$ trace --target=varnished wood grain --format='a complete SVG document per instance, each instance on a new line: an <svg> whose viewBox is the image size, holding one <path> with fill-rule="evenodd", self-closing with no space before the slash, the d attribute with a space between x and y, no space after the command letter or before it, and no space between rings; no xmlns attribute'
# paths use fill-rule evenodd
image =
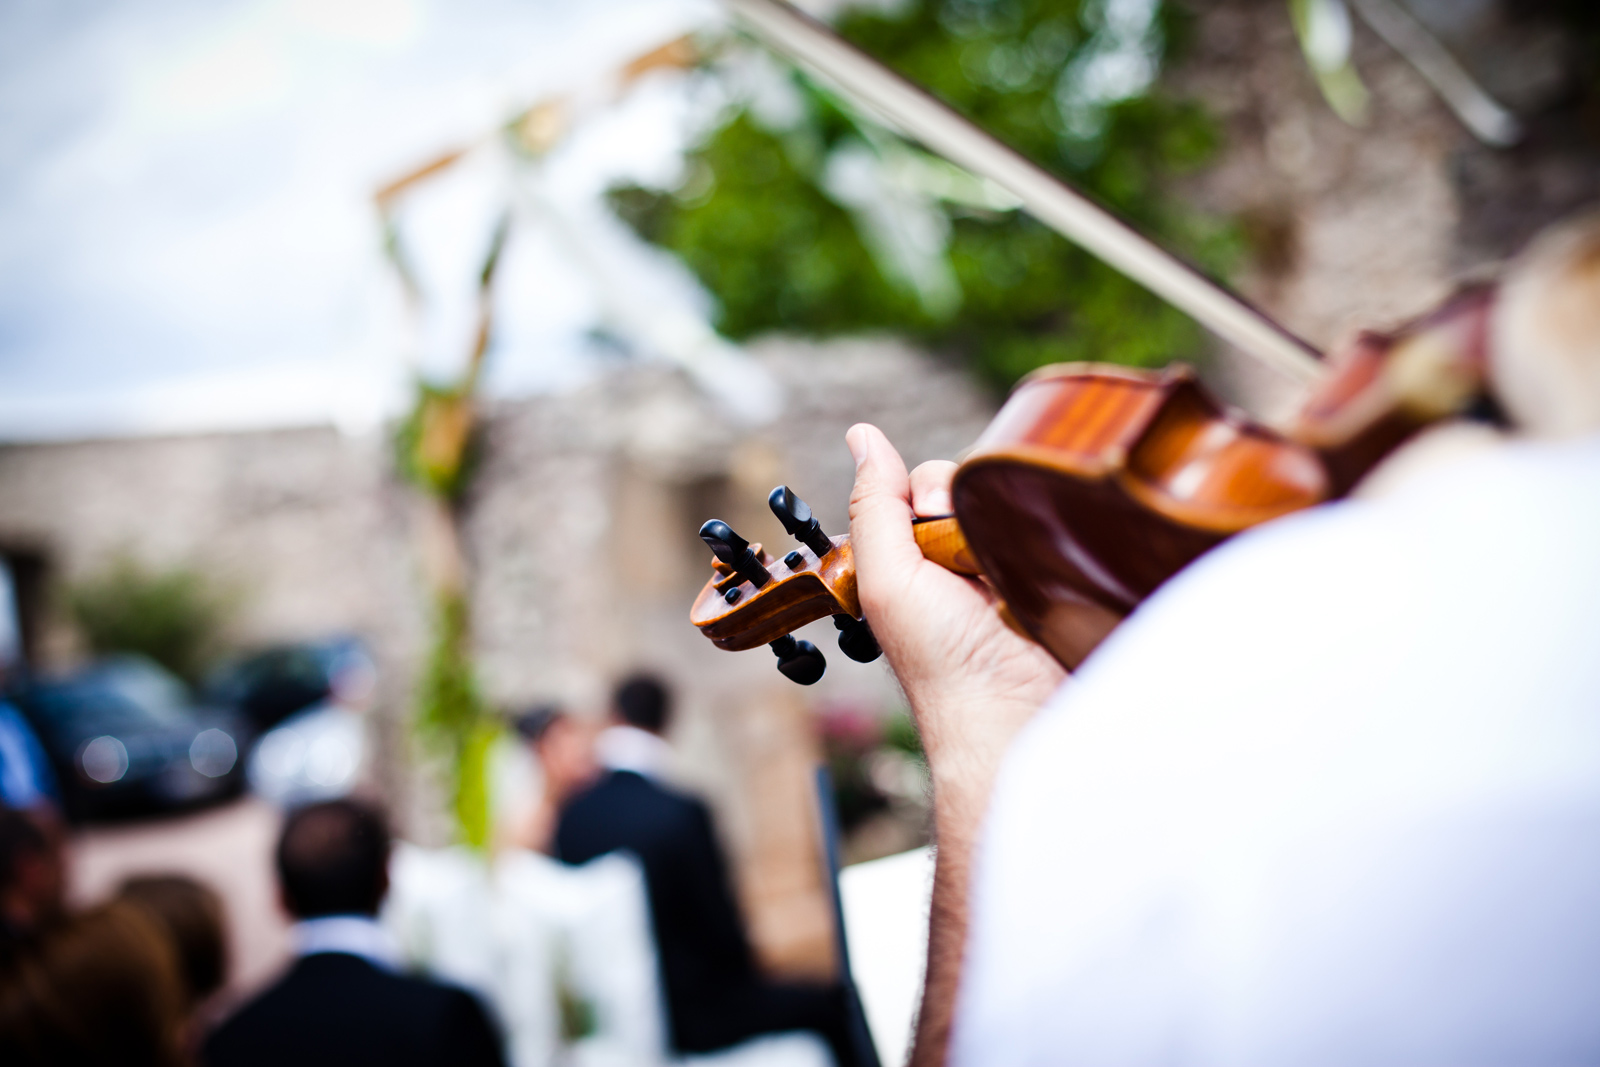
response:
<svg viewBox="0 0 1600 1067"><path fill-rule="evenodd" d="M913 535L924 556L934 562L957 573L970 576L978 575L981 571L955 517L947 516L920 518L913 522Z"/></svg>
<svg viewBox="0 0 1600 1067"><path fill-rule="evenodd" d="M955 514L982 571L1022 628L1072 669L1138 603L1199 555L1238 530L1325 499L1330 490L1316 453L1229 413L1200 387L1186 367L1153 372L1079 364L1049 369L1021 383L954 477Z"/></svg>

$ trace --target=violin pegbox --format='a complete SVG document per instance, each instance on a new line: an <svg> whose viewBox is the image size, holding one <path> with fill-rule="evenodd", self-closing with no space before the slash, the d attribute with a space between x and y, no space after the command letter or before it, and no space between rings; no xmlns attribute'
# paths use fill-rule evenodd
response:
<svg viewBox="0 0 1600 1067"><path fill-rule="evenodd" d="M691 621L720 648L737 651L768 645L777 657L779 671L792 680L809 686L821 678L826 668L825 657L811 642L794 639L791 631L825 617L832 617L840 631L839 646L852 659L868 663L882 654L867 624L860 619L853 560L848 538L828 538L806 504L786 486L777 486L769 496L769 506L801 546L778 560L738 535L722 520L707 521L699 533L713 553L713 574L700 593L691 612Z"/></svg>

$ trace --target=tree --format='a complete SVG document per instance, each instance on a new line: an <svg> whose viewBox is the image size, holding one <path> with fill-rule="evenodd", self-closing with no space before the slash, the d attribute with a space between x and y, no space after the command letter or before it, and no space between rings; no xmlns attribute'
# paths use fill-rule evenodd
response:
<svg viewBox="0 0 1600 1067"><path fill-rule="evenodd" d="M99 656L127 653L145 655L186 680L197 682L220 648L230 609L230 598L200 572L183 568L152 570L123 554L100 570L73 585L68 592L68 607L91 652Z"/></svg>
<svg viewBox="0 0 1600 1067"><path fill-rule="evenodd" d="M898 333L963 359L981 376L1002 387L1044 363L1091 358L1147 367L1198 353L1199 331L1186 317L1013 207L1003 193L891 136L801 73L773 73L757 92L748 88L761 64L734 47L705 68L726 87L732 103L689 154L684 180L674 190L616 187L610 202L641 236L680 255L718 301L717 328L735 340L774 330L822 336L881 331ZM1196 104L1170 99L1154 83L1182 24L1156 0L910 0L891 11L851 9L838 21L839 32L1039 163L1085 190L1150 235L1215 272L1229 265L1236 245L1230 228L1185 208L1165 192L1170 179L1210 159L1218 141L1214 128Z"/></svg>

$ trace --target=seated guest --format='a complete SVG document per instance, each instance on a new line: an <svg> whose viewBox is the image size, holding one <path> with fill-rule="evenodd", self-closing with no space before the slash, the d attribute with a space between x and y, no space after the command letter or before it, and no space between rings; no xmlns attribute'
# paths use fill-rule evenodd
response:
<svg viewBox="0 0 1600 1067"><path fill-rule="evenodd" d="M351 800L336 800L301 808L288 816L278 844L276 859L283 905L297 921L293 932L300 958L280 980L222 1024L204 1043L202 1060L213 1067L247 1067L255 1065L420 1067L438 1065L499 1067L503 1061L498 1036L480 1004L466 991L397 973L395 950L375 918L388 887L389 834L383 817L373 809Z"/></svg>
<svg viewBox="0 0 1600 1067"><path fill-rule="evenodd" d="M553 706L537 708L516 718L514 726L518 735L528 747L540 770L541 787L532 803L514 821L507 834L507 844L543 853L551 853L558 814L568 800L593 780L598 772L594 749L593 728Z"/></svg>
<svg viewBox="0 0 1600 1067"><path fill-rule="evenodd" d="M116 901L54 923L15 950L0 972L0 1062L12 1067L55 1067L113 1065L120 1067L177 1067L185 1061L181 1054L182 992L175 953L160 927L144 910L124 901Z"/></svg>
<svg viewBox="0 0 1600 1067"><path fill-rule="evenodd" d="M205 1025L202 1007L223 985L227 975L228 961L223 903L219 895L209 887L183 874L137 876L124 882L115 898L140 909L159 926L174 954L180 991L180 1042L185 1062L193 1062Z"/></svg>
<svg viewBox="0 0 1600 1067"><path fill-rule="evenodd" d="M144 909L165 931L175 950L183 985L186 1011L192 1011L223 985L227 975L228 961L223 902L213 889L187 876L174 874L137 876L124 881L116 897Z"/></svg>
<svg viewBox="0 0 1600 1067"><path fill-rule="evenodd" d="M556 832L556 854L564 862L578 864L620 849L636 854L644 870L673 1046L682 1053L715 1051L763 1034L806 1029L827 1039L842 1067L855 1063L847 1034L841 989L771 982L759 974L747 939L708 809L702 802L665 786L660 779L671 750L661 735L670 721L668 691L655 679L639 675L621 684L614 697L615 723L598 738L598 755L607 773L564 808Z"/></svg>
<svg viewBox="0 0 1600 1067"><path fill-rule="evenodd" d="M64 874L63 833L58 819L46 808L27 811L0 809L0 960L4 959L16 945L60 915L63 907Z"/></svg>

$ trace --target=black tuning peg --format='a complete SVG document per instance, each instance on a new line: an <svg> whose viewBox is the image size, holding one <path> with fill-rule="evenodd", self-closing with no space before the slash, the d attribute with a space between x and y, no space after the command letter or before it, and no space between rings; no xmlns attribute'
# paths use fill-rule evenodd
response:
<svg viewBox="0 0 1600 1067"><path fill-rule="evenodd" d="M749 542L735 533L726 523L720 520L710 520L702 525L698 535L710 547L717 559L729 567L743 579L750 582L757 588L761 588L770 581L770 575L752 549Z"/></svg>
<svg viewBox="0 0 1600 1067"><path fill-rule="evenodd" d="M779 485L772 490L768 497L769 506L788 533L812 550L819 558L827 554L833 547L831 540L823 531L808 505L802 500L786 485Z"/></svg>
<svg viewBox="0 0 1600 1067"><path fill-rule="evenodd" d="M846 613L840 613L833 616L833 622L839 631L838 644L845 655L856 662L871 663L881 656L882 650L866 621L861 619L857 619Z"/></svg>
<svg viewBox="0 0 1600 1067"><path fill-rule="evenodd" d="M826 669L826 662L822 653L809 641L797 640L791 635L786 635L769 644L778 660L778 669L784 676L801 685L811 685L821 679Z"/></svg>

